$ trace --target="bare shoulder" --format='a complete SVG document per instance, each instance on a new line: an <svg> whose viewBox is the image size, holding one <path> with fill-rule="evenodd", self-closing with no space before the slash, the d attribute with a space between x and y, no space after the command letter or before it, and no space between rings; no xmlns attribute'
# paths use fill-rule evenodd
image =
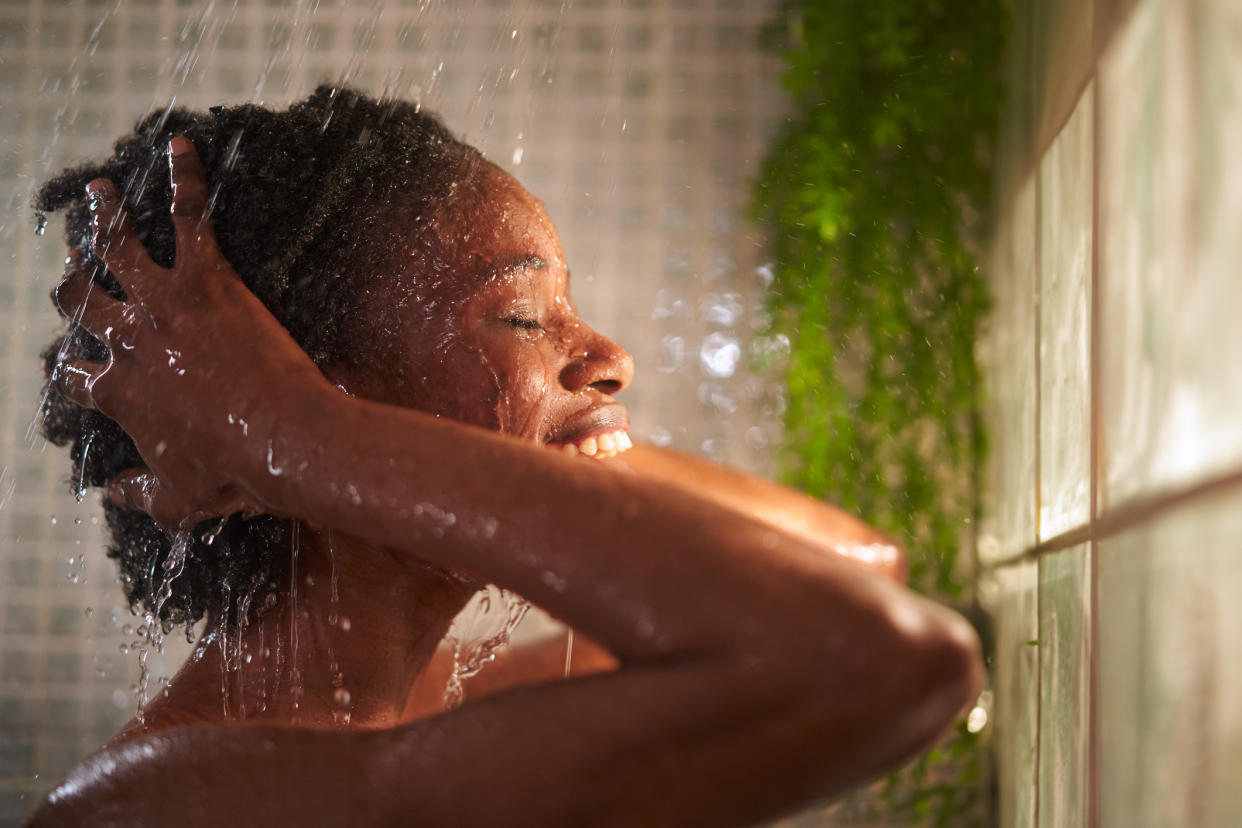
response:
<svg viewBox="0 0 1242 828"><path fill-rule="evenodd" d="M367 734L348 734L289 728L204 724L174 727L115 743L83 761L51 792L28 823L28 828L51 826L110 826L340 824L342 814L365 814L367 806L356 785L323 784L334 777L340 779L366 751ZM362 819L358 824L377 824L382 821Z"/></svg>

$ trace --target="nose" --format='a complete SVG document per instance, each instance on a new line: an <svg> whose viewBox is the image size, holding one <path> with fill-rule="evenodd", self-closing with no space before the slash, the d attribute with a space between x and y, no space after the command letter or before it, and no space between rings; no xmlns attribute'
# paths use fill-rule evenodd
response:
<svg viewBox="0 0 1242 828"><path fill-rule="evenodd" d="M568 390L576 392L592 389L607 395L614 395L629 385L633 377L634 368L632 356L619 344L583 326L585 335L576 341L569 361L562 371L560 377L562 385Z"/></svg>

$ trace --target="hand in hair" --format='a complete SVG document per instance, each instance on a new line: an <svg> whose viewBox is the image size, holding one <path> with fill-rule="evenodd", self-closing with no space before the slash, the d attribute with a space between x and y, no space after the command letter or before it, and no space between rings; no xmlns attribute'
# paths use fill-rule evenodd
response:
<svg viewBox="0 0 1242 828"><path fill-rule="evenodd" d="M147 467L126 470L109 485L112 501L144 510L167 528L187 528L209 517L264 510L255 493L239 487L258 470L240 467L263 453L261 445L242 453L229 448L249 440L272 439L271 406L265 404L275 381L293 388L327 384L314 363L243 283L220 252L207 213L208 194L203 167L191 142L177 137L170 144L169 160L173 185L172 216L176 234L176 260L171 268L162 268L151 259L134 232L112 180L96 179L87 188L92 210L93 251L124 288L125 300L110 297L75 256L55 294L57 304L108 348L107 363L68 359L58 363L51 382L60 395L116 419L135 442Z"/></svg>

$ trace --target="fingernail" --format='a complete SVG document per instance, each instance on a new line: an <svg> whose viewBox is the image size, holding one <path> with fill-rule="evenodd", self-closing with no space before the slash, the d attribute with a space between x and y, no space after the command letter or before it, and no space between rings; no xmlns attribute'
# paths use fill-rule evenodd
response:
<svg viewBox="0 0 1242 828"><path fill-rule="evenodd" d="M191 142L183 136L176 136L169 141L169 152L174 157L178 157L186 154L193 146Z"/></svg>
<svg viewBox="0 0 1242 828"><path fill-rule="evenodd" d="M109 201L111 197L110 188L105 185L92 182L86 188L88 207L91 211L95 211L101 206Z"/></svg>
<svg viewBox="0 0 1242 828"><path fill-rule="evenodd" d="M115 506L123 508L127 506L127 501L124 495L120 492L115 483L109 485L107 493L111 503Z"/></svg>

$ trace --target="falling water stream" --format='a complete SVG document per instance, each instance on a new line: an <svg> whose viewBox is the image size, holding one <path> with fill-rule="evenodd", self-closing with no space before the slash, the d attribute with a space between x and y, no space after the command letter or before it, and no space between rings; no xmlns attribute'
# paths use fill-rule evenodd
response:
<svg viewBox="0 0 1242 828"><path fill-rule="evenodd" d="M148 662L152 651L162 654L164 650L164 637L166 633L161 617L163 608L172 594L174 583L184 570L191 536L188 532L179 532L173 539L170 550L161 565L158 580L153 568L148 581L154 594L153 607L144 614L143 624L139 630L145 641L138 649L139 673L137 708L136 718L143 723L145 710L149 697L150 676Z"/></svg>
<svg viewBox="0 0 1242 828"><path fill-rule="evenodd" d="M513 632L530 608L529 602L512 592L490 585L478 591L454 620L447 637L452 648L453 658L452 667L444 695L445 708L454 708L464 701L464 681L476 675L495 658L497 650L508 643Z"/></svg>

